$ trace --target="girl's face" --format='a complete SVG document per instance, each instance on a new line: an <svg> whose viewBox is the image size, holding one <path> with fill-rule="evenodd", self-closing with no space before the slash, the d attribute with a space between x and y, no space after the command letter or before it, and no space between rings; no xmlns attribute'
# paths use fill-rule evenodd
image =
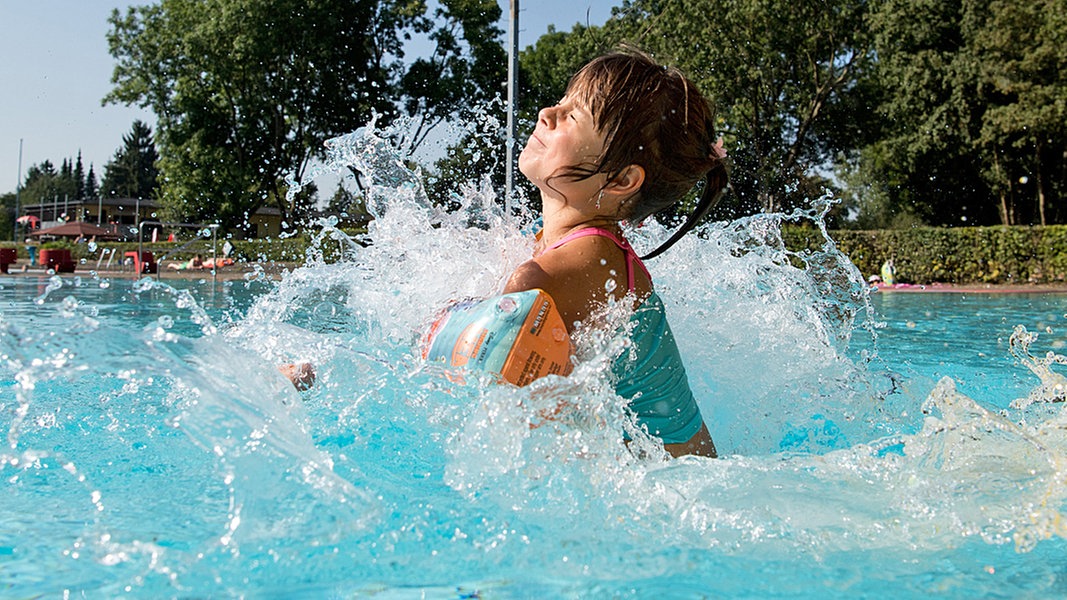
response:
<svg viewBox="0 0 1067 600"><path fill-rule="evenodd" d="M604 146L604 135L597 131L591 112L568 95L559 104L540 110L537 126L519 157L519 167L521 172L540 189L542 196L555 197L574 202L583 201L596 194L605 181L605 177L602 173L580 181L574 181L569 177L554 177L566 172L570 168L581 166L591 170L595 169Z"/></svg>

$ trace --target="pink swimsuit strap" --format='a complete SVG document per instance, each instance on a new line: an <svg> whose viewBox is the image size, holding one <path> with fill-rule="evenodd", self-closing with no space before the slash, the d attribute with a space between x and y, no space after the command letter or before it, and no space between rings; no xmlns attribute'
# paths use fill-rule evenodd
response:
<svg viewBox="0 0 1067 600"><path fill-rule="evenodd" d="M619 237L607 230L596 227L588 227L573 232L564 237L546 249L545 252L555 249L575 239L590 236L606 237L615 243L626 255L628 289L631 293L635 291L634 266L635 262L651 280L650 274L642 261L626 240Z"/></svg>

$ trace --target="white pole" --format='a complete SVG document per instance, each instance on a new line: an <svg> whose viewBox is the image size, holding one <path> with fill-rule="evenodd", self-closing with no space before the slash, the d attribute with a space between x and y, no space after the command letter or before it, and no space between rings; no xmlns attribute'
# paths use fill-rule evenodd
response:
<svg viewBox="0 0 1067 600"><path fill-rule="evenodd" d="M217 254L217 234L218 224L211 225L212 239L212 249L213 259L212 277L213 285L217 280L217 275L219 268Z"/></svg>
<svg viewBox="0 0 1067 600"><path fill-rule="evenodd" d="M17 234L18 228L18 224L17 220L20 216L20 203L21 181L21 169L23 150L23 139L21 137L19 143L18 176L16 183L15 216L16 221L12 223L13 229L13 241L19 241L19 238Z"/></svg>
<svg viewBox="0 0 1067 600"><path fill-rule="evenodd" d="M510 13L509 17L510 33L508 72L508 86L506 149L506 174L505 213L507 217L511 216L514 185L514 153L516 141L516 116L518 93L518 52L519 0L510 0Z"/></svg>

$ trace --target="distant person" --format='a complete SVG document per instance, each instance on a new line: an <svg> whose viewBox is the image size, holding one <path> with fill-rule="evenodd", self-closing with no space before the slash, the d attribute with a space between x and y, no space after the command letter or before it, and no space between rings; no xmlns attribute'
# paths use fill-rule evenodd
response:
<svg viewBox="0 0 1067 600"><path fill-rule="evenodd" d="M896 283L895 278L895 268L893 259L891 258L884 262L881 268L881 280L887 285L893 285Z"/></svg>
<svg viewBox="0 0 1067 600"><path fill-rule="evenodd" d="M200 254L196 254L193 258L188 261L168 264L168 268L172 270L203 269L204 265L202 257Z"/></svg>

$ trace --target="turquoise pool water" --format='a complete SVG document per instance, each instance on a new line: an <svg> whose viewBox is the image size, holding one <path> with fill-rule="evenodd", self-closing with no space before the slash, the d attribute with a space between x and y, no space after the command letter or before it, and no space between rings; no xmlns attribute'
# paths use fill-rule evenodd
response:
<svg viewBox="0 0 1067 600"><path fill-rule="evenodd" d="M96 597L312 596L559 597L729 596L734 597L978 596L1053 597L1064 592L1065 547L1057 519L1063 503L1062 442L1039 430L1059 419L1060 404L1039 403L1015 412L1008 406L1040 383L1007 350L1016 323L1042 332L1041 345L1058 347L1067 307L1065 295L874 294L878 357L862 368L839 357L798 373L767 373L758 352L744 357L754 388L726 392L703 404L725 458L666 462L636 458L609 434L613 410L597 404L596 382L548 386L540 393L588 395L608 416L528 429L530 394L477 382L457 386L420 364L388 315L393 298L375 306L353 303L352 272L318 265L296 273L299 284L120 281L71 280L46 294L49 280L10 276L0 281L0 323L3 327L4 505L0 512L0 579L8 596L80 594ZM278 359L316 357L320 385L300 396L272 371ZM977 406L927 400L941 377L952 377ZM871 337L860 329L847 355L872 351ZM700 345L699 334L681 327L683 345ZM694 351L697 380L708 351Z"/></svg>
<svg viewBox="0 0 1067 600"><path fill-rule="evenodd" d="M0 278L0 424L6 440L0 455L0 595L7 597L324 597L647 598L1062 597L1067 591L1067 548L1063 518L1067 447L1058 362L1066 339L1067 295L869 294L859 273L829 244L814 253L789 251L777 235L781 214L708 226L650 265L722 459L665 460L650 440L619 441L628 419L602 373L622 340L606 334L580 338L581 361L570 378L545 378L522 390L471 376L458 383L419 359L416 340L439 307L452 298L490 295L531 249L520 219L504 218L479 187L464 189L462 210L443 214L400 187L376 200L377 216L364 247L324 224L317 245L345 255L339 264L310 261L278 282L142 281L12 276ZM313 361L320 377L312 390L299 394L275 371L277 363L304 359ZM663 238L664 231L651 224L631 233L639 249ZM537 416L563 402L568 407L552 422Z"/></svg>

